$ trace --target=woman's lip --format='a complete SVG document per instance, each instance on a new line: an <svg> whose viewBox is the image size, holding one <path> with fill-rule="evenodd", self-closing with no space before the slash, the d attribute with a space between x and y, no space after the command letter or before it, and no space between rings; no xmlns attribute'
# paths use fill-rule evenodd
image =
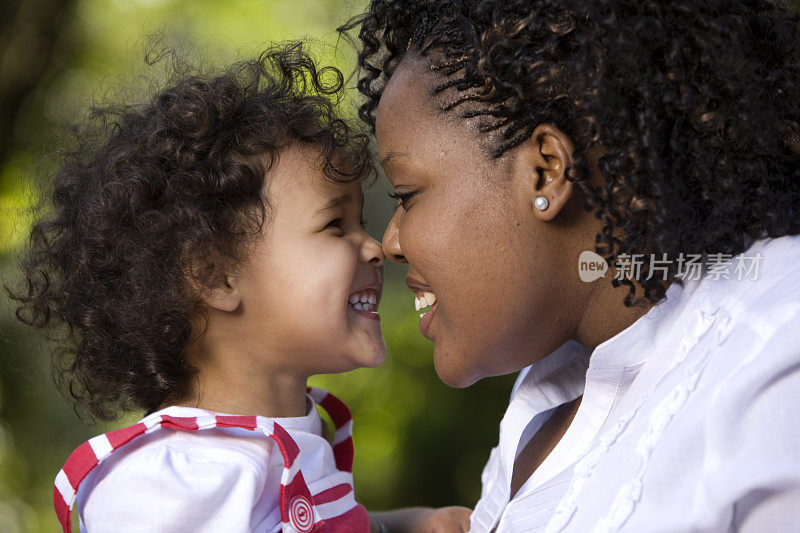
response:
<svg viewBox="0 0 800 533"><path fill-rule="evenodd" d="M430 310L425 313L424 314L421 319L419 325L420 330L423 335L430 340L433 340L430 335L430 325L438 308L438 301L432 305Z"/></svg>
<svg viewBox="0 0 800 533"><path fill-rule="evenodd" d="M411 276L406 276L406 282L407 286L413 291L433 292L431 288L415 278Z"/></svg>

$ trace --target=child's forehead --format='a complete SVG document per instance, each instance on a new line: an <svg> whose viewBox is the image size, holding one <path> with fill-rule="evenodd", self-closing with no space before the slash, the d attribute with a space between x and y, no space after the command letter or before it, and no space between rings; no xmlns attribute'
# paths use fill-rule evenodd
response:
<svg viewBox="0 0 800 533"><path fill-rule="evenodd" d="M338 200L338 203L342 205L352 203L358 204L363 200L363 195L359 181L343 182L337 182L326 176L321 171L319 175L312 185L315 190L322 198Z"/></svg>
<svg viewBox="0 0 800 533"><path fill-rule="evenodd" d="M364 200L360 180L339 181L325 174L320 148L301 146L289 147L279 154L267 178L266 195L275 201L282 197L295 206L327 204L334 200L336 205L359 204Z"/></svg>
<svg viewBox="0 0 800 533"><path fill-rule="evenodd" d="M360 205L363 199L363 194L359 180L344 181L344 179L337 180L326 174L321 165L320 161L314 162L313 171L305 175L306 182L304 187L309 189L315 197L315 201L322 201L327 204L334 203L333 207L341 206L345 207L350 204Z"/></svg>

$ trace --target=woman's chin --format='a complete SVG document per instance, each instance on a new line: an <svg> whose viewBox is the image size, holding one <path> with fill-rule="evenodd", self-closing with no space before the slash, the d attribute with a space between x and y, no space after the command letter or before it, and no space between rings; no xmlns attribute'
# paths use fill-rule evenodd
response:
<svg viewBox="0 0 800 533"><path fill-rule="evenodd" d="M465 388L475 383L481 377L475 372L470 372L468 367L466 369L459 358L452 358L450 354L444 355L445 354L437 355L437 350L434 345L434 365L437 373L441 381L447 385L454 388Z"/></svg>

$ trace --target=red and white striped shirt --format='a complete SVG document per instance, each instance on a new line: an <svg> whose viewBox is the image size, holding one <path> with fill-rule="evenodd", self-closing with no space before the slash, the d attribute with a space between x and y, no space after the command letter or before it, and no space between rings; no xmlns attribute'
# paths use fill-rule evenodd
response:
<svg viewBox="0 0 800 533"><path fill-rule="evenodd" d="M92 438L73 452L55 479L54 505L63 530L70 531L70 511L77 498L81 531L212 531L305 532L309 531L350 532L369 531L368 512L355 500L352 475L353 451L352 420L345 404L324 390L309 388L309 408L306 417L274 418L226 415L193 408L172 406L147 416L135 425ZM314 404L328 411L336 429L333 446L322 436L322 423Z"/></svg>

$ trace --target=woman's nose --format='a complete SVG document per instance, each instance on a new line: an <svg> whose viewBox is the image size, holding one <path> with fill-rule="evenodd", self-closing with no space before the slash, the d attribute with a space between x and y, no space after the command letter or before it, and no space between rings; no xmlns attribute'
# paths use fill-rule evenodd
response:
<svg viewBox="0 0 800 533"><path fill-rule="evenodd" d="M399 240L399 229L397 223L397 219L399 210L398 208L389 223L385 231L382 241L383 252L387 258L394 262L401 263L405 263L407 262L400 247Z"/></svg>
<svg viewBox="0 0 800 533"><path fill-rule="evenodd" d="M365 239L361 247L361 261L366 264L376 267L381 267L385 262L386 258L384 254L380 243L369 235L365 235Z"/></svg>

